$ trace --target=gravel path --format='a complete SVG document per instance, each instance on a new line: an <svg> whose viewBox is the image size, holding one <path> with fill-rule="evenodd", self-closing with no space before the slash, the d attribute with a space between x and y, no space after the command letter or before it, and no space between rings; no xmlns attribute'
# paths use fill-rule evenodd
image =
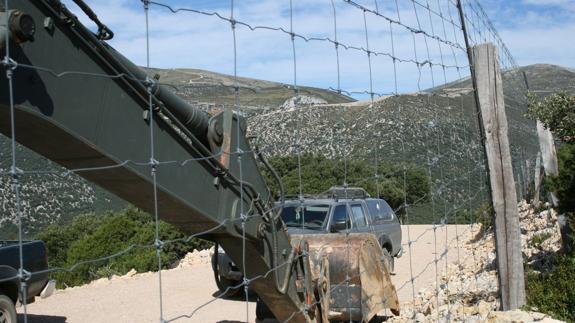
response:
<svg viewBox="0 0 575 323"><path fill-rule="evenodd" d="M59 291L49 299L39 299L28 307L29 323L58 323L69 322L73 323L148 322L158 322L160 313L158 291L158 273L145 273L109 280L101 280L88 285ZM178 318L175 322L217 322L224 323L255 321L255 302L249 302L246 309L246 304L243 300L217 299L213 297L217 291L210 264L198 264L188 267L162 271L163 293L163 307L164 317L167 321ZM409 234L413 242L411 258L408 244L404 246L405 252L396 262L396 274L392 277L402 303L411 300L413 289L415 293L422 288L433 287L435 282L435 256L440 259L438 263L439 270L445 269L446 264L457 261L456 230L461 235L460 244L468 240L471 234L468 226L450 226L437 229L437 255L435 251L435 242L432 225L410 225ZM403 241L407 244L408 226L403 226ZM444 255L446 236L451 246L448 253ZM413 288L410 281L411 273L416 277ZM460 257L463 258L464 249L460 249ZM22 307L17 310L22 314Z"/></svg>

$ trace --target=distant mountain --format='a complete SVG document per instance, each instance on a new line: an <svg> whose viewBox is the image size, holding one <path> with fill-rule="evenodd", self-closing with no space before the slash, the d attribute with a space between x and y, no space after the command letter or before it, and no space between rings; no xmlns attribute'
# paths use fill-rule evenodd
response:
<svg viewBox="0 0 575 323"><path fill-rule="evenodd" d="M147 72L160 78L158 82L171 86L177 94L189 102L205 108L211 107L232 106L236 103L235 87L236 85L233 76L195 69L151 69ZM268 108L276 108L294 96L295 91L292 85L254 79L238 77L237 83L238 91L238 105L248 112L254 109L258 111ZM297 90L299 94L319 99L329 103L343 103L356 101L354 99L331 91L310 87L300 86Z"/></svg>
<svg viewBox="0 0 575 323"><path fill-rule="evenodd" d="M471 187L474 206L479 204L487 196L478 189L484 181L483 152L479 136L470 79L465 79L419 93L380 98L375 103L358 101L331 91L308 87L299 88L300 97L295 100L293 87L284 84L238 77L240 92L238 99L239 108L248 118L250 134L257 136L253 141L272 155L293 154L299 137L301 151L325 155L331 158L361 158L375 162L381 160L396 162L409 161L427 169L434 180L436 215L441 217L454 211L454 206L464 205ZM18 164L20 169L52 171L50 175L28 175L21 178L24 227L27 235L32 235L48 224L64 223L77 214L122 208L128 204L73 174L62 176L66 170L21 146L17 146ZM514 162L517 169L526 168L524 160L534 158L538 148L533 122L525 119L523 115L526 110L524 71L531 89L543 93L563 90L575 93L575 72L566 68L550 65L532 65L503 73L506 104ZM149 74L158 74L160 82L170 85L177 94L203 110L219 109L235 104L234 80L231 76L193 69L150 69ZM0 239L14 237L15 231L14 201L9 176L0 176ZM6 172L10 166L10 147L8 138L0 136L0 172ZM430 212L430 204L414 206L411 222L430 222L434 216ZM528 173L526 169L517 173L521 178Z"/></svg>
<svg viewBox="0 0 575 323"><path fill-rule="evenodd" d="M438 212L438 217L455 212L452 208L466 205L470 195L475 208L488 197L487 191L481 193L480 188L485 182L484 155L478 128L478 120L472 91L471 80L467 78L444 86L417 93L381 98L372 105L368 102L356 102L345 104L300 105L296 108L276 108L250 118L251 133L258 136L257 143L262 147L267 147L275 154L292 154L296 151L297 133L301 134L300 151L323 154L333 158L341 158L344 154L350 157L397 162L407 161L428 169L432 176L436 193L435 202ZM504 91L509 128L509 133L518 191L522 189L528 179L532 177L532 170L528 170L526 160L530 160L531 169L538 149L534 121L526 119L524 115L527 109L525 75L531 88L539 93L550 93L558 91L569 91L575 94L575 73L565 68L551 65L533 65L503 72ZM433 205L426 204L415 207L414 222L429 222L431 218L428 211Z"/></svg>

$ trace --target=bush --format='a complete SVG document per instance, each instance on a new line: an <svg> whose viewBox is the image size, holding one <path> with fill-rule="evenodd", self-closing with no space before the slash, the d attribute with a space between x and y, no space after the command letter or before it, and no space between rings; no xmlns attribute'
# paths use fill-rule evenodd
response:
<svg viewBox="0 0 575 323"><path fill-rule="evenodd" d="M553 133L555 137L561 140L562 144L558 150L558 156L559 176L546 179L545 184L547 189L555 193L559 201L558 209L560 213L564 213L569 215L568 220L574 222L573 214L575 214L575 96L569 94L564 92L560 92L549 96L539 101L537 97L531 94L529 96L529 107L527 116L540 121Z"/></svg>
<svg viewBox="0 0 575 323"><path fill-rule="evenodd" d="M405 167L407 199L408 204L427 202L429 198L430 179L424 170L408 164L393 164L384 162L378 165L378 179L375 178L375 165L359 160L348 161L346 165L343 161L329 159L325 157L308 154L303 154L301 160L302 190L304 194L319 194L326 191L333 186L342 186L345 180L350 186L364 187L373 197L377 196L378 188L380 197L384 198L395 210L404 203L404 167ZM296 156L288 156L286 157L274 157L269 160L281 178L284 186L285 194L289 196L299 196L299 180L298 161ZM269 172L265 172L267 182L276 198L278 197L278 185ZM343 171L347 166L347 172Z"/></svg>
<svg viewBox="0 0 575 323"><path fill-rule="evenodd" d="M575 277L575 257L559 256L554 261L554 268L548 272L541 273L532 271L527 272L527 287L528 297L527 302L529 307L533 308L540 312L547 313L555 318L571 322L575 322L575 280L572 278Z"/></svg>
<svg viewBox="0 0 575 323"><path fill-rule="evenodd" d="M129 208L119 213L110 213L102 216L90 215L85 215L77 217L68 225L61 227L49 226L36 237L46 243L50 267L73 269L69 272L65 271L60 271L53 275L61 286L74 286L83 284L95 279L115 274L122 275L133 269L139 272L154 271L158 268L155 245L155 222L150 215L134 208ZM192 239L188 242L181 241L164 245L161 252L162 268L168 268L190 251L209 247L211 243L198 239ZM165 241L178 239L182 241L186 237L174 227L164 222L160 222L159 230L160 240ZM114 258L106 259L114 254Z"/></svg>
<svg viewBox="0 0 575 323"><path fill-rule="evenodd" d="M547 97L542 100L538 100L536 96L532 94L529 95L529 106L527 116L533 119L538 119L559 138L562 142L575 142L575 96L569 94L565 92L559 92Z"/></svg>
<svg viewBox="0 0 575 323"><path fill-rule="evenodd" d="M44 241L51 266L61 266L65 264L67 259L67 253L72 243L92 234L101 224L104 218L94 214L78 215L70 224L63 226L52 225L47 227L36 236L36 239Z"/></svg>
<svg viewBox="0 0 575 323"><path fill-rule="evenodd" d="M484 229L489 231L492 230L494 217L490 203L484 203L471 210L470 211L469 207L458 210L454 212L447 219L447 224L457 224L478 223L482 225Z"/></svg>
<svg viewBox="0 0 575 323"><path fill-rule="evenodd" d="M551 190L554 191L560 201L558 209L560 213L566 213L575 212L575 143L569 143L561 146L558 150L558 156L559 176L551 178L548 182Z"/></svg>
<svg viewBox="0 0 575 323"><path fill-rule="evenodd" d="M570 322L575 322L575 262L572 245L573 226L575 226L575 97L566 93L556 93L539 102L535 96L530 95L528 116L538 119L560 139L562 144L558 150L558 157L559 175L545 180L546 189L555 193L559 201L558 211L565 214L567 218L567 223L562 229L563 255L552 255L550 261L552 270L541 273L530 271L527 276L528 305L534 307L540 311ZM532 243L536 246L540 245L545 240L546 236L535 236Z"/></svg>

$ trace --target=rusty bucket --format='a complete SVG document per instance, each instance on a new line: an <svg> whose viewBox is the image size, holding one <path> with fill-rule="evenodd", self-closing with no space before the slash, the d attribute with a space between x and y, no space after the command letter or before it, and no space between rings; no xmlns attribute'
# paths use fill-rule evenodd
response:
<svg viewBox="0 0 575 323"><path fill-rule="evenodd" d="M389 268L382 262L383 256L382 249L373 235L365 233L353 233L349 234L339 233L337 234L320 234L292 235L292 239L306 240L308 244L313 278L318 287L324 320L353 320L367 322L379 312L388 308L393 314L398 315L400 310L396 291L391 281ZM326 269L326 259L328 264Z"/></svg>

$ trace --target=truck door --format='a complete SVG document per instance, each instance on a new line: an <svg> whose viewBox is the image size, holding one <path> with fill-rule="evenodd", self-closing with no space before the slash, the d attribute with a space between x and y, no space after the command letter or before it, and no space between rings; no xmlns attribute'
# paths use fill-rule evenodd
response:
<svg viewBox="0 0 575 323"><path fill-rule="evenodd" d="M352 222L346 204L339 204L334 207L329 225L329 232L337 232L346 233L351 231L352 227ZM340 225L345 221L345 225Z"/></svg>
<svg viewBox="0 0 575 323"><path fill-rule="evenodd" d="M376 224L372 226L375 230L375 233L379 241L383 244L385 240L389 240L392 247L391 254L394 255L400 251L401 241L401 229L398 220L393 211L386 201L382 199L367 200L367 202L370 213ZM385 239L381 239L384 235Z"/></svg>
<svg viewBox="0 0 575 323"><path fill-rule="evenodd" d="M370 232L368 224L368 220L366 216L366 212L361 202L353 202L349 204L352 217L353 217L353 221L355 225L353 232L369 233Z"/></svg>

